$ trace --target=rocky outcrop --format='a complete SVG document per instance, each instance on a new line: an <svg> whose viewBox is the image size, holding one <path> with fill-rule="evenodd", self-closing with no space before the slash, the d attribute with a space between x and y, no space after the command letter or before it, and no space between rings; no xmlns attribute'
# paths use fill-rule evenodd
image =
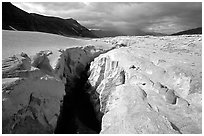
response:
<svg viewBox="0 0 204 136"><path fill-rule="evenodd" d="M95 90L95 94L96 108L95 108L98 113L102 112L104 114L102 118L102 128L101 133L140 133L194 133L202 133L202 106L201 102L202 100L200 92L201 92L201 79L197 76L201 71L195 66L190 68L179 59L170 61L164 57L170 53L161 52L165 48L160 46L158 50L154 50L155 48L143 45L133 44L130 46L124 47L110 51L95 58L90 67L90 73L89 82ZM175 45L174 47L175 52L179 52L178 50L179 46ZM165 65L161 66L161 64L154 62L160 62L161 59ZM160 53L161 53L165 56L157 58ZM184 39L187 37L181 37L181 40ZM97 104L97 100L101 103ZM111 38L109 42L113 41ZM197 57L196 55L191 57ZM174 56L168 56L170 58ZM190 63L186 61L185 63Z"/></svg>
<svg viewBox="0 0 204 136"><path fill-rule="evenodd" d="M3 133L53 133L56 126L57 119L59 115L60 107L60 102L64 93L64 85L59 81L53 78L49 77L43 77L40 79L18 79L14 82L10 83L10 85L3 87L2 117L3 125ZM3 79L6 80L8 79Z"/></svg>
<svg viewBox="0 0 204 136"><path fill-rule="evenodd" d="M90 62L95 58L101 54L111 50L111 48L109 49L103 49L99 47L99 48L92 46L84 46L86 47L81 47L71 48L64 50L60 50L61 54L57 63L54 69L54 73L63 81L64 81L66 94L64 98L64 102L62 108L61 115L58 121L58 125L55 132L58 133L99 133L100 131L100 119L97 120L95 110L94 112L92 101L91 103L92 98L90 98L91 96L87 92L90 86L86 84L86 82L88 77L87 70L88 72Z"/></svg>
<svg viewBox="0 0 204 136"><path fill-rule="evenodd" d="M42 51L31 57L24 53L19 54L4 60L3 61L3 133L64 133L57 131L64 128L59 129L61 117L62 116L65 121L65 129L72 133L85 132L97 133L89 127L92 126L88 124L88 127L82 120L82 111L77 106L79 105L88 104L90 111L92 106L89 102L89 98L83 88L86 81L86 72L91 61L100 54L109 51L91 46L86 46L84 47L69 48L64 50L59 50L60 53L57 61L55 65L51 66L49 55L54 55L50 50ZM87 119L93 118L87 114L94 115L94 111L88 112L83 110L83 114L88 115ZM84 105L81 109L86 109L88 105ZM77 124L77 129L73 128L74 124ZM65 110L69 113L64 116L64 112ZM100 127L98 127L96 131L100 131ZM68 121L64 119L68 117ZM83 101L79 100L83 98ZM69 108L74 107L76 108Z"/></svg>
<svg viewBox="0 0 204 136"><path fill-rule="evenodd" d="M65 82L66 79L70 80L70 84L72 84L75 77L76 78L80 78L81 73L83 73L87 67L87 66L93 59L101 54L110 50L112 49L103 50L105 49L95 47L93 46L86 46L84 47L79 47L69 48L64 50L60 50L61 54L54 68L54 72L59 78Z"/></svg>
<svg viewBox="0 0 204 136"><path fill-rule="evenodd" d="M46 52L39 52L32 60L24 53L9 58L3 61L3 80L2 99L3 97L2 106L2 126L3 133L53 133L56 126L57 120L60 113L60 108L61 102L63 98L65 88L63 82L57 79L49 73L51 69L48 64L49 63Z"/></svg>

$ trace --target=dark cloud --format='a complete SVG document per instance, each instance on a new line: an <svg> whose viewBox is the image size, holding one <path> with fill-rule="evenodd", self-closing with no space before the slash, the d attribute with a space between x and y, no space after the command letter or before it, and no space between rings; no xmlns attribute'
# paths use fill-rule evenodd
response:
<svg viewBox="0 0 204 136"><path fill-rule="evenodd" d="M163 2L165 3L157 2L152 3L148 2L139 3L133 2L107 2L109 3L101 2L84 3L80 2L54 3L41 2L43 3L37 2L39 3L13 3L17 6L29 12L34 12L46 15L58 16L64 18L73 18L83 25L90 29L94 29L115 30L129 34L132 33L132 34L137 33L137 31L155 32L164 33L168 34L183 30L202 26L202 3L200 2Z"/></svg>

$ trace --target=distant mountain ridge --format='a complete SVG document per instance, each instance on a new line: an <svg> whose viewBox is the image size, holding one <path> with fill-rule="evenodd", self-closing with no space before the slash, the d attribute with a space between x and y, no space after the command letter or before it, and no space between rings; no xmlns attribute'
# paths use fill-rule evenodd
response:
<svg viewBox="0 0 204 136"><path fill-rule="evenodd" d="M122 32L113 31L103 30L89 30L98 37L100 38L107 37L123 36L143 36L148 35L159 36L163 36L167 35L167 34L152 32L146 32L137 30L135 33L135 34L128 35Z"/></svg>
<svg viewBox="0 0 204 136"><path fill-rule="evenodd" d="M63 19L58 17L46 16L41 15L33 13L28 13L20 9L8 2L2 2L2 29L7 30L27 31L33 31L49 33L61 35L66 36L72 36L89 37L96 38L97 36L95 35L85 27L81 25L75 20L71 18L69 19Z"/></svg>
<svg viewBox="0 0 204 136"><path fill-rule="evenodd" d="M198 27L198 28L186 30L187 31L183 31L176 33L170 35L187 35L198 34L202 34L202 27Z"/></svg>
<svg viewBox="0 0 204 136"><path fill-rule="evenodd" d="M100 38L107 37L111 37L120 36L124 34L114 31L111 31L99 30L89 30L98 37Z"/></svg>

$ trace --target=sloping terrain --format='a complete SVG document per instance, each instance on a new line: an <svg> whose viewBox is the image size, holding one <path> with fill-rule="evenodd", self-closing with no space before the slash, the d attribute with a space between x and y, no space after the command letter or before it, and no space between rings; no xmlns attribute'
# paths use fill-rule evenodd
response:
<svg viewBox="0 0 204 136"><path fill-rule="evenodd" d="M78 93L71 93L77 91L72 91L69 89L76 90L75 83L84 71L87 65L91 61L101 53L110 50L113 46L102 41L97 42L90 40L71 38L63 39L63 37L52 35L47 35L38 33L18 32L7 32L3 41L10 39L6 43L11 45L7 52L10 52L13 47L18 54L7 57L5 56L2 62L2 105L2 110L3 118L2 116L3 125L2 132L5 133L78 133L76 132L85 133L96 133L96 130L92 127L84 125L84 122L91 122L83 119L91 119L95 111L89 112L81 111L81 108L87 109L87 106L90 111L92 106L84 92L78 98ZM38 52L35 48L39 48L46 44L50 45L49 50L42 51ZM29 50L29 55L22 52L24 48L15 48L23 44L27 44L26 48ZM48 41L54 38L55 42L59 41L63 44L67 43L67 46L58 46L51 42ZM82 105L72 98L84 99L86 100L80 102L86 105L80 106ZM81 91L80 85L83 87L82 81L79 81L78 90ZM85 112L90 117L88 118L83 116ZM41 37L44 40L39 41L37 37ZM77 123L77 128L74 129L75 123ZM96 122L94 115L92 121ZM68 113L65 118L64 117L64 113ZM61 116L65 122L61 122ZM98 127L97 134L100 130L100 127ZM92 46L91 43L96 45L97 47ZM67 98L71 98L67 102L66 104ZM87 83L85 79L83 83ZM71 122L73 118L75 122ZM34 44L34 47L30 46ZM66 126L65 128L60 126ZM75 108L70 108L71 107L77 107ZM15 46L15 44L20 44Z"/></svg>
<svg viewBox="0 0 204 136"><path fill-rule="evenodd" d="M94 115L94 110L86 113L86 109L82 112L78 113L81 108L79 109L80 105L76 104L79 102L84 103L89 101L83 93L79 96L80 92L76 93L76 86L83 85L81 80L77 82L84 71L88 63L101 53L104 52L103 49L97 49L91 46L82 47L70 48L65 50L61 50L59 56L55 54L58 59L55 66L50 66L51 60L47 57L54 54L49 51L41 51L31 58L27 54L23 53L3 60L2 72L3 82L2 94L3 98L2 102L3 124L3 133L60 133L67 132L65 133L88 132L96 133L92 127L92 129L83 125L83 120L86 118L94 118L89 114ZM83 108L89 107L91 109L90 103L86 103L89 105L84 105ZM77 129L73 128L77 119ZM77 90L82 92L82 87ZM86 120L86 122L90 122L92 120ZM98 127L98 132L100 131L100 127ZM62 100L64 101L62 107ZM85 118L83 114L87 115ZM64 128L61 126L67 126ZM86 80L84 80L86 84Z"/></svg>
<svg viewBox="0 0 204 136"><path fill-rule="evenodd" d="M96 37L95 35L86 28L78 23L77 21L71 18L69 19L64 19L56 17L46 16L41 15L32 13L28 13L16 7L10 3L6 2L2 2L2 27L4 30L8 30L27 31L32 31L49 33L61 35L66 36L71 36L90 37Z"/></svg>
<svg viewBox="0 0 204 136"><path fill-rule="evenodd" d="M171 34L174 35L189 35L198 34L202 34L202 27L198 27L198 28L188 30L179 32L177 33Z"/></svg>
<svg viewBox="0 0 204 136"><path fill-rule="evenodd" d="M101 133L106 134L123 133L121 134L138 133L156 134L163 133L187 133L189 134L202 133L202 59L201 55L202 51L201 36L195 36L180 36L154 37L150 36L142 37L127 37L105 38L104 41L120 45L119 48L110 51L97 57L91 64L89 81L92 87L95 88L92 92L100 102L97 107L100 107L97 112L101 112L105 115L102 118L102 128Z"/></svg>
<svg viewBox="0 0 204 136"><path fill-rule="evenodd" d="M202 39L201 35L185 36L166 36L162 37L146 36L140 36L93 39L89 40L81 39L81 46L71 46L67 43L69 47L58 50L51 50L41 51L33 55L28 55L24 53L3 59L2 66L3 87L2 92L2 109L3 133L87 133L91 133L114 134L118 133L127 134L141 134L145 133L150 134L154 133L159 134L177 133L190 134L202 133ZM77 39L71 39L73 43Z"/></svg>
<svg viewBox="0 0 204 136"><path fill-rule="evenodd" d="M18 54L22 52L24 52L31 56L36 54L36 52L38 52L42 50L50 50L54 52L58 51L60 49L64 49L68 47L84 46L89 45L94 45L108 47L110 46L106 44L104 46L104 42L96 42L92 40L89 38L78 38L66 37L58 35L45 33L37 32L19 31L15 31L3 30L2 33L2 47L3 51L2 54L2 58L6 58L15 55L13 54Z"/></svg>

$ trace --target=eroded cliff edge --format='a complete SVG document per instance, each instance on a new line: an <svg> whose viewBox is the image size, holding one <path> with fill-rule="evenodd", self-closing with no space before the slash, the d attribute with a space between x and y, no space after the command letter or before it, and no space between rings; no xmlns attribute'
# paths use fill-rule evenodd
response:
<svg viewBox="0 0 204 136"><path fill-rule="evenodd" d="M107 53L103 54L98 57L91 63L89 80L90 84L96 88L100 101L100 110L104 115L102 119L102 129L100 133L147 133L149 134L154 133L158 134L159 133L202 133L202 90L201 49L201 37L192 37L183 36L179 37L156 37L146 37L148 40L143 37L137 39L124 37L112 39L104 39L108 42L117 43L128 46L112 50Z"/></svg>
<svg viewBox="0 0 204 136"><path fill-rule="evenodd" d="M2 72L3 82L3 87L2 91L3 99L2 103L3 123L3 133L100 133L100 123L96 117L95 112L91 102L90 102L88 94L84 88L88 77L87 72L91 61L100 54L111 50L112 48L103 49L88 45L84 47L75 47L61 50L56 54L54 54L50 51L42 51L31 57L24 53L18 54L3 60ZM50 60L53 54L54 56L54 63Z"/></svg>
<svg viewBox="0 0 204 136"><path fill-rule="evenodd" d="M104 49L100 47L90 46L71 48L64 50L60 50L57 61L52 66L49 56L54 55L49 51L44 51L37 53L34 57L30 57L23 53L19 56L15 56L3 61L3 104L2 108L3 133L202 133L202 87L201 36L196 35L194 36L185 36L153 37L149 36L143 37L123 37L96 39L96 40L112 43L113 47Z"/></svg>

